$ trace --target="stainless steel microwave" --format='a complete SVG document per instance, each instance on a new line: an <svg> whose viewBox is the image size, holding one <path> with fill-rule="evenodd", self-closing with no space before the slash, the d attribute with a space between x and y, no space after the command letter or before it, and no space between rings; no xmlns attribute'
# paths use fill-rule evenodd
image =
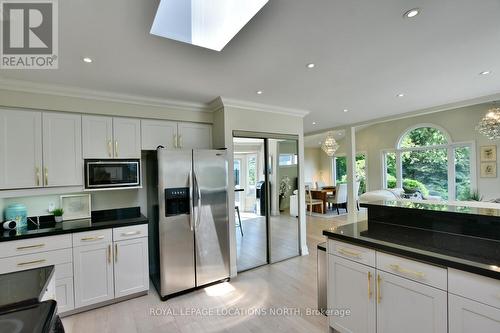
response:
<svg viewBox="0 0 500 333"><path fill-rule="evenodd" d="M140 181L141 167L140 159L85 159L85 188L88 189L124 188L129 187L137 187L141 185Z"/></svg>

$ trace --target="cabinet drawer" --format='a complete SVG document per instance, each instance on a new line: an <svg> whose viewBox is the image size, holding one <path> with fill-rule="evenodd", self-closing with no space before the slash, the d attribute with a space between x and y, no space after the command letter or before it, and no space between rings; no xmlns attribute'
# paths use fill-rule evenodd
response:
<svg viewBox="0 0 500 333"><path fill-rule="evenodd" d="M9 257L34 253L38 253L41 251L48 251L61 249L68 248L72 248L71 236L69 233L64 235L59 235L53 236L32 238L13 241L1 242L0 245L0 258L4 258Z"/></svg>
<svg viewBox="0 0 500 333"><path fill-rule="evenodd" d="M429 285L443 290L447 290L447 269L440 267L404 258L380 252L376 252L377 269L381 270L415 281Z"/></svg>
<svg viewBox="0 0 500 333"><path fill-rule="evenodd" d="M0 259L0 274L46 266L63 264L72 262L72 249L63 249L47 252L42 252L38 253L12 257Z"/></svg>
<svg viewBox="0 0 500 333"><path fill-rule="evenodd" d="M113 241L118 241L143 237L147 237L148 235L148 226L147 224L143 224L141 225L137 225L125 227L115 228L113 230Z"/></svg>
<svg viewBox="0 0 500 333"><path fill-rule="evenodd" d="M346 243L333 240L328 240L328 253L342 257L348 259L370 266L375 267L375 252L374 250Z"/></svg>
<svg viewBox="0 0 500 333"><path fill-rule="evenodd" d="M112 229L103 229L101 230L89 231L85 232L75 233L73 235L73 247L89 245L104 244L112 242Z"/></svg>
<svg viewBox="0 0 500 333"><path fill-rule="evenodd" d="M448 283L449 293L465 297L500 309L500 280L498 280L450 268L448 271Z"/></svg>

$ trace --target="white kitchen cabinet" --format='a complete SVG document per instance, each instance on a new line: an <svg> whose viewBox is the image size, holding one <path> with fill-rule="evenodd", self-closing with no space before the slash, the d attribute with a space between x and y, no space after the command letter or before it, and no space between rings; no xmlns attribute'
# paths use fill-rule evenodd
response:
<svg viewBox="0 0 500 333"><path fill-rule="evenodd" d="M61 313L74 309L74 299L73 280L73 276L61 279L57 279L55 282L55 290L58 312Z"/></svg>
<svg viewBox="0 0 500 333"><path fill-rule="evenodd" d="M178 138L177 147L183 149L208 149L212 147L212 127L211 125L191 123L184 123L180 122L182 123L178 123Z"/></svg>
<svg viewBox="0 0 500 333"><path fill-rule="evenodd" d="M141 127L139 119L125 118L113 118L113 127L114 149L114 156L117 158L141 158Z"/></svg>
<svg viewBox="0 0 500 333"><path fill-rule="evenodd" d="M97 244L80 246L73 249L74 283L75 306L76 308L85 306L109 300L114 298L113 277L112 244L111 241Z"/></svg>
<svg viewBox="0 0 500 333"><path fill-rule="evenodd" d="M43 180L45 186L72 186L83 185L83 163L82 154L81 115L77 115L65 113L58 113L44 112L42 117L43 149Z"/></svg>
<svg viewBox="0 0 500 333"><path fill-rule="evenodd" d="M42 186L42 116L41 112L29 111L11 110L1 109L0 115L0 189L31 188Z"/></svg>
<svg viewBox="0 0 500 333"><path fill-rule="evenodd" d="M83 154L84 158L113 158L113 117L97 116L88 116L84 115L82 118L82 128Z"/></svg>
<svg viewBox="0 0 500 333"><path fill-rule="evenodd" d="M429 333L447 333L447 292L436 288L388 273L377 270L377 321L377 332L390 333L420 333L424 332Z"/></svg>
<svg viewBox="0 0 500 333"><path fill-rule="evenodd" d="M349 309L351 313L349 316L341 316L329 315L329 322L331 327L340 332L365 333L375 332L376 328L375 278L375 269L371 267L330 254L328 256L328 308L332 310L337 309Z"/></svg>
<svg viewBox="0 0 500 333"><path fill-rule="evenodd" d="M472 332L489 333L496 333L500 332L500 309L498 308L487 305L462 297L451 294L449 294L448 302L449 312L449 333L468 333Z"/></svg>
<svg viewBox="0 0 500 333"><path fill-rule="evenodd" d="M176 149L177 131L177 122L157 120L141 120L141 126L142 148L144 150L156 150L159 145L163 146L167 149Z"/></svg>
<svg viewBox="0 0 500 333"><path fill-rule="evenodd" d="M120 241L114 243L114 278L115 296L116 298L144 291L149 290L149 277L148 254L148 238L145 237L138 238Z"/></svg>

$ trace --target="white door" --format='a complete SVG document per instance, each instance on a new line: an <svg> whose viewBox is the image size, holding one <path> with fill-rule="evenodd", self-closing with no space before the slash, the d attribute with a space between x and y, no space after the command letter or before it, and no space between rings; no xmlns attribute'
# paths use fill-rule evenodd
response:
<svg viewBox="0 0 500 333"><path fill-rule="evenodd" d="M83 172L82 146L81 123L81 115L77 115L65 113L57 113L43 112L43 173L45 186L70 186L83 185Z"/></svg>
<svg viewBox="0 0 500 333"><path fill-rule="evenodd" d="M148 238L145 237L121 241L119 241L114 243L114 266L115 288L115 297L119 297L128 295L147 290L149 289L148 246Z"/></svg>
<svg viewBox="0 0 500 333"><path fill-rule="evenodd" d="M176 149L177 122L166 121L158 120L141 120L141 126L142 148L144 150L156 150L159 145L163 146L167 149Z"/></svg>
<svg viewBox="0 0 500 333"><path fill-rule="evenodd" d="M375 332L376 326L375 280L375 269L371 267L348 260L332 255L328 255L328 288L327 293L328 305L328 309L332 310L339 309L350 309L350 315L346 316L335 315L334 313L329 314L329 324L336 330L342 333L350 332L355 333L366 333Z"/></svg>
<svg viewBox="0 0 500 333"><path fill-rule="evenodd" d="M73 277L65 277L67 278L57 279L55 282L57 307L58 313L62 313L74 309L74 298L73 281Z"/></svg>
<svg viewBox="0 0 500 333"><path fill-rule="evenodd" d="M117 158L141 158L141 127L139 119L125 118L113 118L113 126L114 148L114 156Z"/></svg>
<svg viewBox="0 0 500 333"><path fill-rule="evenodd" d="M496 333L500 332L500 309L483 304L475 301L451 294L449 294L449 302L448 306L449 316L449 333L468 333L472 332L489 333Z"/></svg>
<svg viewBox="0 0 500 333"><path fill-rule="evenodd" d="M75 247L73 249L74 281L75 306L76 308L93 304L109 300L114 298L113 277L112 244L110 242L100 244Z"/></svg>
<svg viewBox="0 0 500 333"><path fill-rule="evenodd" d="M95 116L86 116L85 114L82 118L82 124L83 154L84 158L113 158L113 117Z"/></svg>
<svg viewBox="0 0 500 333"><path fill-rule="evenodd" d="M424 332L429 333L447 333L447 292L385 272L377 271L377 296L379 299L377 306L377 332L390 333L420 333Z"/></svg>
<svg viewBox="0 0 500 333"><path fill-rule="evenodd" d="M212 148L212 126L207 124L185 123L178 123L178 148L185 149L208 149Z"/></svg>
<svg viewBox="0 0 500 333"><path fill-rule="evenodd" d="M29 188L42 186L42 112L11 110L0 110L0 189Z"/></svg>

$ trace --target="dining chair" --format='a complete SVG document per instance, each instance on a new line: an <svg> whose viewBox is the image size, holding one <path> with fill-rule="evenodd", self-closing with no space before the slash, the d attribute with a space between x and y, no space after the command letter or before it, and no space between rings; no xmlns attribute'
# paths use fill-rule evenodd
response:
<svg viewBox="0 0 500 333"><path fill-rule="evenodd" d="M239 227L242 238L243 236L242 224L241 220L239 206L235 206L235 211L236 211L239 223L235 224L236 229L237 228Z"/></svg>
<svg viewBox="0 0 500 333"><path fill-rule="evenodd" d="M306 207L310 208L309 212L312 217L313 207L316 205L321 205L321 213L324 214L324 204L322 200L318 199L313 199L312 196L309 185L307 185L305 186L306 196Z"/></svg>
<svg viewBox="0 0 500 333"><path fill-rule="evenodd" d="M337 214L340 214L339 209L340 207L345 208L347 213L347 184L338 184L336 187L336 191L335 195L329 196L327 198L328 203L332 205L332 209L334 206L337 210Z"/></svg>

